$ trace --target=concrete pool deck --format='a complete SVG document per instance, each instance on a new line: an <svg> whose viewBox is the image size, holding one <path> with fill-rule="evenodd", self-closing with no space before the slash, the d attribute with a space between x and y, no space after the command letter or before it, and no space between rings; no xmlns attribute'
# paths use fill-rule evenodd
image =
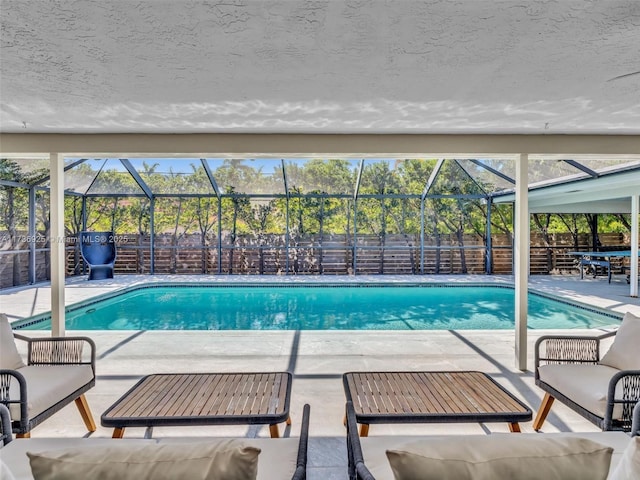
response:
<svg viewBox="0 0 640 480"><path fill-rule="evenodd" d="M297 436L304 403L311 404L309 479L346 479L346 450L342 420L345 403L341 377L344 372L358 370L476 370L487 372L536 412L543 392L535 386L533 378L533 345L538 337L548 331L529 330L528 347L529 371L521 372L515 368L514 331L459 331L108 331L72 332L91 336L97 344L97 385L86 394L97 424L102 413L143 375L161 372L214 372L288 370L294 373L291 410L293 425L285 430L285 435ZM511 276L368 276L346 277L164 276L119 276L112 280L87 282L86 277L70 279L66 289L66 303L70 304L129 285L160 281L241 283L252 282L332 283L347 282L412 282L459 283L479 282L513 284ZM629 297L629 288L623 276L616 276L610 285L604 278L578 280L577 277L535 276L530 279L529 288L621 313L628 310L640 316L640 300ZM39 285L0 291L1 311L7 313L11 321L49 311L49 285ZM478 434L508 431L507 424L485 424L375 425L369 435L400 434ZM70 405L31 432L33 437L82 437L87 433L74 405ZM171 436L269 436L267 427L235 426L231 427L179 427L154 429L154 437ZM562 405L556 402L543 431L598 431L596 427ZM144 429L131 428L126 430L125 437L143 437ZM93 436L110 437L112 430L99 426ZM532 432L531 422L521 423L522 431ZM29 335L48 335L49 332L30 331Z"/></svg>

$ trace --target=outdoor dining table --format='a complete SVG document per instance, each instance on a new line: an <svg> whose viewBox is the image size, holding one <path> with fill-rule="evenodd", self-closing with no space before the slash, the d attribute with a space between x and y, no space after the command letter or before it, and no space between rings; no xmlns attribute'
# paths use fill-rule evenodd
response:
<svg viewBox="0 0 640 480"><path fill-rule="evenodd" d="M571 255L579 257L580 269L580 278L583 279L583 271L582 267L589 265L596 267L601 267L606 269L609 284L611 281L611 258L631 258L631 250L622 250L620 251L588 251L584 252L580 251L567 252ZM629 275L627 278L627 282L629 282ZM640 259L640 251L638 255Z"/></svg>

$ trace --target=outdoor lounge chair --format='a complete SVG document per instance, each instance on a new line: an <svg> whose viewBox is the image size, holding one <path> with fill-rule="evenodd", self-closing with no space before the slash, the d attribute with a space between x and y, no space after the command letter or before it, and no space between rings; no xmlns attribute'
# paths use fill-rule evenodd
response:
<svg viewBox="0 0 640 480"><path fill-rule="evenodd" d="M6 405L10 412L13 432L19 437L28 437L34 427L74 400L88 431L95 431L96 427L85 397L84 393L95 385L95 343L88 337L60 337L30 338L14 333L5 314L0 314L0 403ZM17 349L14 338L27 342L28 361L25 365Z"/></svg>
<svg viewBox="0 0 640 480"><path fill-rule="evenodd" d="M640 318L627 312L618 331L592 337L578 336L543 336L538 339L535 348L535 383L546 392L533 425L534 430L539 430L542 426L554 400L557 399L604 430L631 430L633 406L640 400ZM614 341L606 354L600 359L600 344L603 339L616 335Z"/></svg>
<svg viewBox="0 0 640 480"><path fill-rule="evenodd" d="M89 275L88 280L97 280L113 278L114 274L114 266L116 258L116 247L113 232L90 232L84 231L80 233L80 246L82 257L89 266Z"/></svg>
<svg viewBox="0 0 640 480"><path fill-rule="evenodd" d="M47 458L57 458L56 453L64 450L70 462L78 461L76 469L85 469L88 456L92 455L113 474L113 469L126 468L127 463L117 462L113 449L126 449L128 455L136 458L137 469L158 468L158 462L162 462L163 478L192 478L172 474L174 467L181 468L177 463L187 463L194 458L189 452L195 448L207 451L215 450L216 445L227 444L231 439L218 437L214 438L200 437L195 438L169 437L159 439L143 438L115 440L108 438L32 438L12 441L11 428L6 428L10 423L8 410L0 403L0 478L14 478L18 480L34 480L27 452ZM280 439L260 438L248 438L232 439L244 446L259 448L257 467L257 480L306 480L310 406L304 405L299 439L293 437ZM123 478L139 478L128 469L124 472ZM88 478L85 470L81 470L81 475L72 478ZM171 458L163 455L167 451Z"/></svg>
<svg viewBox="0 0 640 480"><path fill-rule="evenodd" d="M621 470L616 479L636 479L635 472L625 476L631 462L637 469L637 451L638 439L630 439L628 434L620 431L606 432L514 433L499 433L488 435L433 435L415 436L385 435L370 437L359 437L355 410L351 401L346 403L348 476L349 480L392 480L400 478L475 478L474 474L481 470L484 478L523 478L518 473L520 469L534 466L548 467L554 474L551 478L586 478L572 473L563 476L562 471L573 470L572 464L590 463L600 470L609 468L609 473ZM606 455L595 459L589 441L614 450L609 463ZM633 426L631 437L640 436L640 402L633 411ZM396 455L395 469L402 464L400 473L394 471L391 465L389 451ZM411 466L418 467L418 472L407 477L403 476ZM490 468L496 468L495 475L487 475ZM528 468L526 478L533 478ZM567 462L562 461L563 457L572 459ZM538 478L548 478L541 474ZM538 456L541 451L547 454Z"/></svg>

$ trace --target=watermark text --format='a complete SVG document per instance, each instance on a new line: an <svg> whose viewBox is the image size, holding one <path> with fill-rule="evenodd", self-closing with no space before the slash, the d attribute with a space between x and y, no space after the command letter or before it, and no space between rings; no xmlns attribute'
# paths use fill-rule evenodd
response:
<svg viewBox="0 0 640 480"><path fill-rule="evenodd" d="M0 243L4 243L13 241L15 243L53 243L76 244L82 241L86 243L127 243L130 238L126 235L98 234L85 234L81 240L78 236L46 236L42 234L29 235L19 234L12 237L10 234L0 234Z"/></svg>

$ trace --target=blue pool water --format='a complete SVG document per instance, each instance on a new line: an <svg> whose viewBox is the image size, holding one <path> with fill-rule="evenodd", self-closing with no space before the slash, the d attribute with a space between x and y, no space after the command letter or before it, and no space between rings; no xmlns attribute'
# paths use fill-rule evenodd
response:
<svg viewBox="0 0 640 480"><path fill-rule="evenodd" d="M510 288L491 286L372 286L362 287L342 285L317 287L282 287L278 286L232 287L198 286L142 287L108 298L69 309L66 318L66 328L73 330L323 330L346 329L364 330L483 329L514 329L514 291ZM528 324L530 329L557 329L590 328L617 323L617 318L534 294L529 294L529 313ZM50 329L50 320L46 320L23 327L29 329Z"/></svg>

